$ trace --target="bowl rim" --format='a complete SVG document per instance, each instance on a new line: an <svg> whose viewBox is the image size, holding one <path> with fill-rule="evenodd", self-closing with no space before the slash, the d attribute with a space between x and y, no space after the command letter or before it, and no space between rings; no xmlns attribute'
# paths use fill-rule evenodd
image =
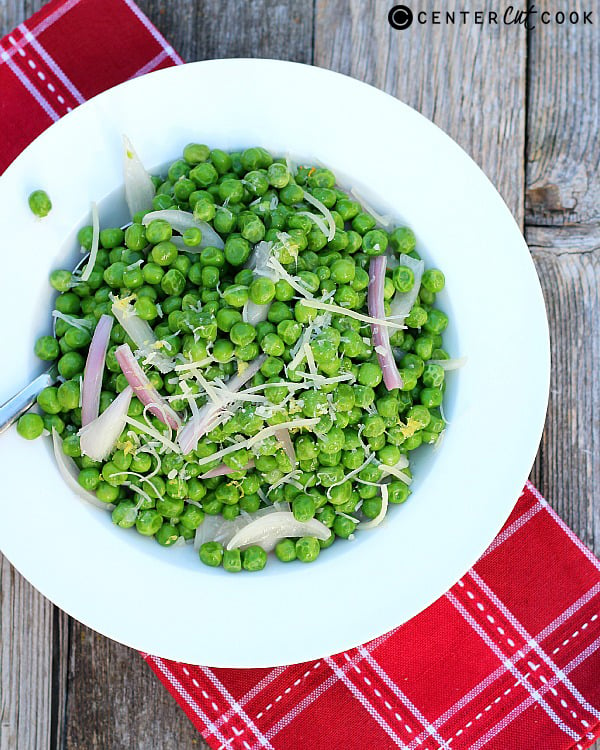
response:
<svg viewBox="0 0 600 750"><path fill-rule="evenodd" d="M405 621L416 615L445 593L478 559L504 524L515 504L524 485L536 454L545 419L549 387L550 353L548 325L540 283L523 238L508 209L489 180L471 158L447 135L423 116L391 95L358 80L323 68L280 60L245 58L230 58L219 60L202 61L160 70L120 84L90 99L52 125L35 139L9 166L0 178L0 194L28 164L32 155L60 140L59 134L76 129L87 113L102 113L102 108L123 92L129 92L148 86L148 80L166 83L200 70L210 76L223 75L228 79L243 69L246 74L253 69L258 74L283 71L296 81L301 79L316 85L328 85L378 99L396 107L400 117L417 124L436 145L459 160L488 195L492 196L495 210L521 253L527 252L528 286L531 297L529 301L537 332L537 393L531 395L537 400L528 430L533 437L528 442L529 449L521 458L503 503L488 523L477 544L463 550L460 566L453 565L451 575L441 576L437 585L429 587L427 595L420 596L418 605L412 605ZM0 541L7 557L24 576L48 598L72 616L107 636L133 647L168 658L199 663L198 656L185 648L153 647L153 641L138 637L131 626L124 632L99 614L97 607L83 607L58 585L42 575L39 562L32 561L29 547L20 548L2 532L0 523ZM400 624L390 610L377 610L377 624L369 626L361 620L360 633L351 628L344 634L325 638L319 642L304 642L295 649L286 648L284 643L273 644L272 659L265 645L251 658L237 653L233 664L221 646L211 657L207 648L200 651L207 656L200 660L213 666L234 667L262 667L305 661L345 650L376 637ZM316 574L307 567L302 571L308 581L316 585ZM257 581L256 588L263 596L265 583ZM0 519L3 505L0 500Z"/></svg>

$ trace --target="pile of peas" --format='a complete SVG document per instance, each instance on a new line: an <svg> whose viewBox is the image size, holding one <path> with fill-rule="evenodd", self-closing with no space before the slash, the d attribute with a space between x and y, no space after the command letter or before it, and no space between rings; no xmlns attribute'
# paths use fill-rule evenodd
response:
<svg viewBox="0 0 600 750"><path fill-rule="evenodd" d="M448 358L441 339L449 319L434 303L445 282L441 270L425 270L415 303L405 321L407 328L390 332L404 386L400 390L386 391L368 325L345 315L328 315L312 337L311 346L319 373L327 377L351 372L351 381L314 386L309 381L286 405L265 418L255 403L245 403L230 419L203 437L194 451L185 456L162 449L160 471L153 453L136 450L151 438L140 430L127 425L108 461L98 463L81 453L78 431L81 427L80 384L93 331L102 314L111 314L112 296L131 298L137 315L151 325L165 352L181 362L211 359L202 371L206 380L227 379L262 353L268 356L248 387L269 384L264 393L269 404L278 407L290 393L284 382L302 383L306 360L295 371L287 370L294 347L309 324L324 313L307 306L287 281L258 277L245 266L257 242L269 241L282 266L315 296L348 309L367 313L368 266L372 256L405 254L418 259L413 231L403 226L388 232L378 227L374 218L337 186L334 174L326 168L299 167L295 174L261 147L230 153L191 143L163 177L153 177L156 193L150 210L179 208L210 224L224 240L224 248L199 247L202 232L194 227L183 234L183 249L172 242L173 228L161 218L143 226L141 211L126 230L105 227L100 233L100 246L90 278L84 283L68 270L52 271L49 282L58 293L56 309L66 317L57 319L55 336L41 336L34 348L41 360L56 361L61 382L42 391L38 398L39 414L28 413L19 419L18 433L30 440L54 428L62 438L63 451L78 464L80 485L114 508L111 519L120 528L132 528L166 546L192 538L206 515L220 515L227 521L265 506L263 493L270 489L267 503L288 502L297 521L316 518L332 531L327 541L306 537L280 540L274 552L280 560L310 562L335 541L352 537L359 518L374 519L382 509L379 483L385 477L378 465L395 466L404 454L437 441L445 426L440 411L445 387L444 368L428 361ZM267 426L307 417L320 419L314 428L291 432L298 465L293 465L276 438L267 438L251 452L243 448L222 459L235 473L200 481L198 477L221 461L199 464L235 439L251 437ZM268 560L265 551L257 544L244 550L226 550L217 542L206 542L199 551L201 562L233 572L261 570ZM190 413L185 391L197 394L199 407L207 398L193 377L183 383L173 374L162 375L152 366L145 367L152 384L186 420ZM115 321L106 358L99 412L103 412L127 384L114 353L123 342L137 348ZM415 281L411 267L400 265L387 271L384 290L386 315L393 295L411 291ZM337 228L331 241L304 212L316 211L305 199L305 190L329 208ZM254 326L242 321L242 310L247 301L270 305L267 320ZM404 503L410 494L407 484L392 477L387 486L390 504ZM83 248L91 249L92 227L81 228L78 238ZM128 411L131 417L142 419L143 404L134 396ZM148 424L165 435L170 430L153 415L147 415ZM294 468L300 488L288 482L271 488ZM351 479L343 479L375 452L376 458ZM244 470L251 458L255 468Z"/></svg>

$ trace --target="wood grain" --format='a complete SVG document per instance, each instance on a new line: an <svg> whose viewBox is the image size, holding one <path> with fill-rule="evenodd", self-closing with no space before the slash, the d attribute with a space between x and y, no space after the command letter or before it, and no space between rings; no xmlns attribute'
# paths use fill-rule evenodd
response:
<svg viewBox="0 0 600 750"><path fill-rule="evenodd" d="M241 57L256 57L286 59L301 62L312 62L313 0L254 0L243 2L236 0L185 0L170 1L162 0L142 0L139 5L165 35L186 61L218 58Z"/></svg>
<svg viewBox="0 0 600 750"><path fill-rule="evenodd" d="M535 224L559 225L600 223L600 141L597 136L600 119L600 35L596 26L580 24L574 25L558 25L538 26L530 33L528 91L527 163L527 222ZM583 11L592 9L595 3L569 2L569 9L583 17ZM593 20L599 21L597 9Z"/></svg>
<svg viewBox="0 0 600 750"><path fill-rule="evenodd" d="M418 25L416 20L408 30L396 31L389 26L387 16L391 3L384 0L316 0L315 64L348 74L381 88L415 108L446 131L473 157L498 188L521 226L523 218L523 201L525 125L525 87L526 39L524 30L504 27ZM419 10L428 12L440 6L433 0L419 3Z"/></svg>
<svg viewBox="0 0 600 750"><path fill-rule="evenodd" d="M102 636L72 620L72 631L69 672L69 685L66 718L66 750L130 750L134 748L185 748L189 750L202 750L208 746L168 693L136 652Z"/></svg>
<svg viewBox="0 0 600 750"><path fill-rule="evenodd" d="M310 62L344 72L375 85L402 99L441 126L471 154L499 189L526 234L543 287L551 325L553 369L548 421L533 473L534 481L585 543L600 553L600 343L597 336L600 317L600 181L598 175L600 147L595 133L600 116L600 40L595 26L539 27L526 38L524 28L414 25L406 31L392 31L386 19L391 3L380 0L141 0L140 6L186 60L239 56L268 57ZM36 592L8 564L0 559L1 588L0 663L0 750L118 750L122 748L207 748L204 742L136 653L67 618ZM0 36L40 8L43 0L0 0ZM426 0L418 9L433 10L434 0ZM581 12L583 3L573 0L568 6Z"/></svg>
<svg viewBox="0 0 600 750"><path fill-rule="evenodd" d="M33 748L41 750L58 747L62 737L64 699L66 680L66 661L68 656L67 633L67 616L62 613L25 581L4 558L0 557L0 746L0 750L27 750Z"/></svg>
<svg viewBox="0 0 600 750"><path fill-rule="evenodd" d="M598 495L600 484L600 343L597 333L600 316L600 234L593 228L584 233L580 230L531 227L526 233L544 291L551 327L552 369L548 418L533 476L534 481L557 511L591 549L600 554L600 506Z"/></svg>

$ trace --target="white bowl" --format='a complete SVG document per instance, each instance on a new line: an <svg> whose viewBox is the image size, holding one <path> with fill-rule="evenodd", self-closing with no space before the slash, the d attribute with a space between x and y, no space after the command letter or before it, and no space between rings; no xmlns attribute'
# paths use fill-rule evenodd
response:
<svg viewBox="0 0 600 750"><path fill-rule="evenodd" d="M539 283L526 245L504 202L478 167L451 139L411 108L366 84L322 69L278 61L230 59L196 63L153 73L104 92L54 124L25 150L0 179L0 213L3 239L0 307L3 329L0 401L10 396L43 368L31 352L36 337L50 330L51 290L47 281L51 269L73 266L78 256L74 233L89 220L90 201L99 201L103 224L126 220L122 202L121 135L127 132L146 165L152 167L177 157L186 143L194 141L228 149L254 145L327 163L346 187L355 186L374 206L413 227L426 262L444 270L448 286L438 300L451 317L445 345L453 355L467 355L467 366L449 375L445 411L450 423L441 448L418 451L412 495L406 505L393 507L382 527L357 535L355 542L338 542L312 565L270 563L262 573L234 575L202 566L191 547L166 550L150 539L113 527L109 515L86 505L66 489L55 466L47 441L25 442L12 430L0 438L0 475L4 480L0 505L0 546L7 557L38 590L75 618L117 641L163 657L215 666L254 667L298 662L345 650L389 630L417 614L452 586L482 554L512 510L534 460L545 416L549 378L548 327ZM47 219L37 221L28 210L27 195L38 186L48 190L55 208Z"/></svg>

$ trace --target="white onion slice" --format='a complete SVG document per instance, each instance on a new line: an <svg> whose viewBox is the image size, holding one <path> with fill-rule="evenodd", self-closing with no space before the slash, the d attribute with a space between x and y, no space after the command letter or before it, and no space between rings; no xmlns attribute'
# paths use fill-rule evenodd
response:
<svg viewBox="0 0 600 750"><path fill-rule="evenodd" d="M216 477L223 476L233 473L238 470L230 467L224 463L223 463L218 466L210 470L198 477L200 479L207 479ZM242 471L247 471L255 467L254 461L251 461L243 467Z"/></svg>
<svg viewBox="0 0 600 750"><path fill-rule="evenodd" d="M368 530L376 527L384 520L388 507L388 499L389 493L388 488L385 484L381 484L381 493L382 503L380 511L375 518L369 521L359 523L358 528L362 530Z"/></svg>
<svg viewBox="0 0 600 750"><path fill-rule="evenodd" d="M261 304L257 304L249 300L244 305L242 312L242 318L243 322L248 323L255 326L259 323L267 320L268 314L272 303Z"/></svg>
<svg viewBox="0 0 600 750"><path fill-rule="evenodd" d="M194 545L195 549L199 549L202 544L209 541L216 541L225 545L234 537L236 533L246 526L252 521L265 516L281 511L289 511L290 508L289 503L276 503L272 506L262 508L252 513L243 512L237 517L230 521L223 519L221 515L206 515L201 525L197 528L194 541Z"/></svg>
<svg viewBox="0 0 600 750"><path fill-rule="evenodd" d="M137 213L141 211L148 210L152 205L152 200L155 194L155 187L131 143L127 136L123 135L123 144L124 148L123 161L125 192L126 201L132 218Z"/></svg>
<svg viewBox="0 0 600 750"><path fill-rule="evenodd" d="M173 361L155 348L157 340L153 330L147 321L142 320L137 314L133 306L125 299L114 299L111 310L118 322L138 347L145 355L151 364L164 374L173 370Z"/></svg>
<svg viewBox="0 0 600 750"><path fill-rule="evenodd" d="M388 390L392 390L402 388L403 382L394 358L390 342L389 333L386 327L375 324L371 324L372 337L375 350L382 372L384 384ZM385 318L384 296L385 276L387 259L385 255L381 255L371 258L369 269L368 304L368 313L374 318Z"/></svg>
<svg viewBox="0 0 600 750"><path fill-rule="evenodd" d="M101 415L81 428L79 432L81 451L95 461L104 461L112 451L125 426L127 413L134 390L128 385L116 398Z"/></svg>
<svg viewBox="0 0 600 750"><path fill-rule="evenodd" d="M123 344L115 350L115 356L127 381L140 401L148 408L150 412L162 422L175 430L180 427L181 421L176 413L167 403L153 386L134 356L128 344Z"/></svg>
<svg viewBox="0 0 600 750"><path fill-rule="evenodd" d="M244 547L258 543L267 552L272 551L279 540L288 537L296 537L311 536L324 541L330 537L331 531L322 523L314 518L307 522L297 521L292 512L282 510L252 521L239 531L235 535L227 544L227 550Z"/></svg>
<svg viewBox="0 0 600 750"><path fill-rule="evenodd" d="M92 505L103 510L113 511L115 505L104 503L98 499L94 493L86 490L79 484L78 479L79 469L73 459L65 454L62 447L62 441L54 427L52 429L53 450L56 462L60 473L67 486L81 498Z"/></svg>
<svg viewBox="0 0 600 750"><path fill-rule="evenodd" d="M222 404L207 403L199 410L198 415L192 417L180 430L177 439L184 456L196 448L199 440L203 435L210 431L228 403L227 394L223 394ZM229 379L226 384L227 390L235 394L249 380L256 374L266 359L266 355L261 355L251 362L243 372Z"/></svg>
<svg viewBox="0 0 600 750"><path fill-rule="evenodd" d="M195 228L199 229L202 235L202 239L199 245L187 247L186 252L193 253L199 252L205 247L209 246L224 249L224 243L222 239L212 227L208 223L195 219L192 213L177 209L166 209L162 210L150 212L143 217L142 221L144 225L148 225L151 221L158 220L162 220L167 221L174 230L182 234L189 228Z"/></svg>
<svg viewBox="0 0 600 750"><path fill-rule="evenodd" d="M113 317L103 314L97 324L89 348L85 367L81 392L81 417L82 425L86 426L98 417L100 397L106 354L110 340L110 336L113 324Z"/></svg>
<svg viewBox="0 0 600 750"><path fill-rule="evenodd" d="M87 263L85 268L80 278L83 283L88 280L94 268L99 247L99 238L100 230L98 209L96 203L92 202L91 206L92 226L92 243Z"/></svg>
<svg viewBox="0 0 600 750"><path fill-rule="evenodd" d="M464 356L459 358L452 358L444 360L430 360L425 363L438 365L446 371L450 371L455 370L461 368L465 365L468 357Z"/></svg>
<svg viewBox="0 0 600 750"><path fill-rule="evenodd" d="M415 302L419 292L421 283L421 279L424 271L424 261L415 259L405 254L401 254L399 260L399 265L407 266L413 271L414 277L414 284L411 290L405 293L396 293L390 302L390 309L391 313L388 319L403 319L408 316Z"/></svg>
<svg viewBox="0 0 600 750"><path fill-rule="evenodd" d="M292 463L293 468L296 466L297 460L293 443L290 436L289 430L284 428L275 432L275 436L282 446L284 451Z"/></svg>
<svg viewBox="0 0 600 750"><path fill-rule="evenodd" d="M272 242L261 241L255 246L254 250L246 264L246 268L254 270L256 276L270 278L274 281L277 281L277 277L273 270L267 264L271 256ZM272 303L262 304L257 304L249 300L245 304L242 311L242 321L255 326L260 322L266 321Z"/></svg>

